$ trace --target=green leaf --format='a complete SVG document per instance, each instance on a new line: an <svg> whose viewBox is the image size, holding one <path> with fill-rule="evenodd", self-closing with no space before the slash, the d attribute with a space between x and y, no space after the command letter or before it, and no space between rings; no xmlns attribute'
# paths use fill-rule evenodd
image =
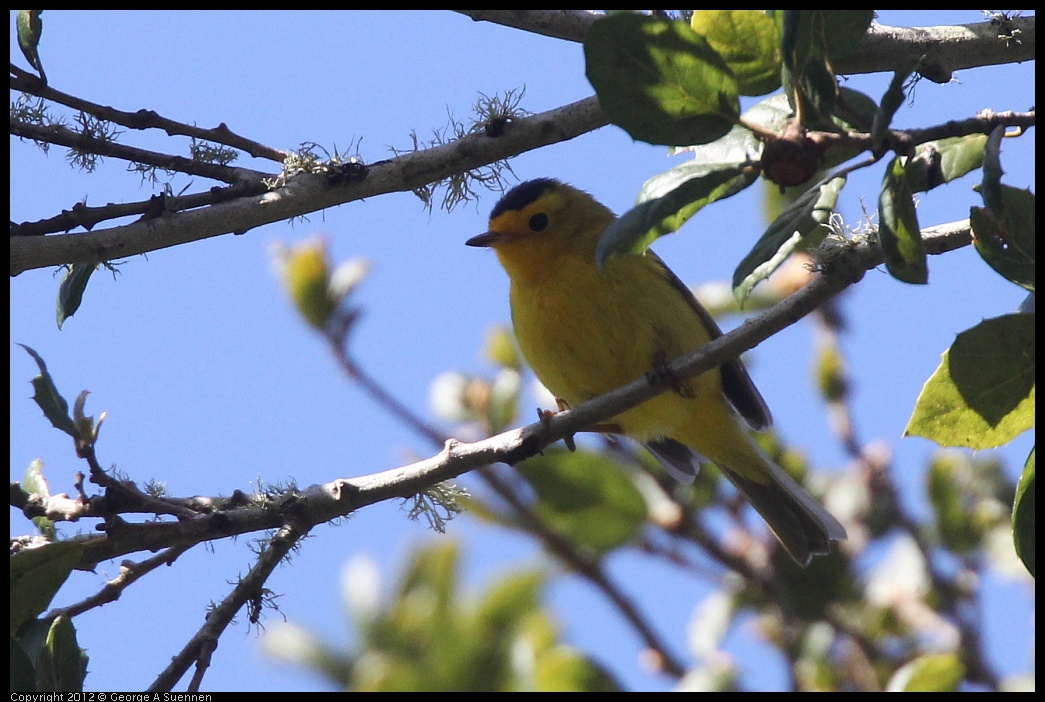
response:
<svg viewBox="0 0 1045 702"><path fill-rule="evenodd" d="M1025 464L1017 486L1012 517L1015 550L1032 576L1035 576L1035 452L1033 448Z"/></svg>
<svg viewBox="0 0 1045 702"><path fill-rule="evenodd" d="M43 360L35 350L23 344L19 343L35 360L40 370L40 374L34 377L31 382L34 389L34 394L33 398L54 427L67 433L75 439L79 436L76 426L69 414L69 407L67 402L58 391L51 377Z"/></svg>
<svg viewBox="0 0 1045 702"><path fill-rule="evenodd" d="M47 80L38 51L39 44L42 34L42 20L40 16L44 10L19 10L16 23L19 47L30 65L39 72L41 80L46 84Z"/></svg>
<svg viewBox="0 0 1045 702"><path fill-rule="evenodd" d="M973 134L927 142L916 147L914 156L905 163L905 177L912 192L924 192L961 177L983 165L987 136L982 134Z"/></svg>
<svg viewBox="0 0 1045 702"><path fill-rule="evenodd" d="M83 548L79 542L63 541L49 544L36 548L23 550L10 557L10 633L15 636L22 625L45 610L80 559Z"/></svg>
<svg viewBox="0 0 1045 702"><path fill-rule="evenodd" d="M516 573L503 577L489 588L478 607L477 616L483 627L492 630L509 628L518 624L533 612L540 609L540 603L545 577L539 572Z"/></svg>
<svg viewBox="0 0 1045 702"><path fill-rule="evenodd" d="M831 229L827 226L833 212L840 192L846 181L846 177L834 177L819 182L796 199L794 203L778 216L735 270L732 283L736 299L742 303L757 283L770 276L799 245L817 246Z"/></svg>
<svg viewBox="0 0 1045 702"><path fill-rule="evenodd" d="M983 524L973 518L974 506L979 496L969 489L971 470L969 457L955 452L943 452L932 459L927 480L928 485L927 492L935 513L936 528L941 542L952 553L963 555L974 550L983 542Z"/></svg>
<svg viewBox="0 0 1045 702"><path fill-rule="evenodd" d="M827 11L819 11L823 16L824 45L829 58L837 58L851 54L857 47L869 28L874 18L874 10L831 10Z"/></svg>
<svg viewBox="0 0 1045 702"><path fill-rule="evenodd" d="M534 675L536 692L622 692L622 689L610 673L596 662L571 647L560 645L538 657L535 663Z"/></svg>
<svg viewBox="0 0 1045 702"><path fill-rule="evenodd" d="M897 692L956 692L965 674L965 667L956 653L942 653L922 656L901 667L893 676L887 686L886 691Z"/></svg>
<svg viewBox="0 0 1045 702"><path fill-rule="evenodd" d="M56 308L56 317L59 330L63 325L64 321L75 314L81 304L83 295L91 276L98 266L94 264L85 264L81 263L67 266L65 275L61 283Z"/></svg>
<svg viewBox="0 0 1045 702"><path fill-rule="evenodd" d="M740 115L737 81L722 57L699 35L683 22L663 20L631 13L610 16L592 25L585 38L586 74L599 98L600 104L612 122L622 127L636 140L665 145L706 144L727 134Z"/></svg>
<svg viewBox="0 0 1045 702"><path fill-rule="evenodd" d="M999 126L988 136L983 165L983 176L980 187L981 195L988 212L1000 220L1003 216L1004 208L1001 191L1001 178L1003 171L1000 161L1000 148L1001 140L1004 134L1004 126Z"/></svg>
<svg viewBox="0 0 1045 702"><path fill-rule="evenodd" d="M999 217L987 209L975 207L971 208L970 217L974 236L973 243L978 253L995 271L1012 282L1030 291L1035 291L1035 197L1030 191L1001 184L998 189L1003 210Z"/></svg>
<svg viewBox="0 0 1045 702"><path fill-rule="evenodd" d="M50 498L49 486L43 475L43 462L39 459L34 459L28 467L21 483L22 490L31 495L36 495L43 499ZM53 521L43 516L32 518L34 524L48 541L55 541L57 536Z"/></svg>
<svg viewBox="0 0 1045 702"><path fill-rule="evenodd" d="M37 680L37 691L60 692L81 692L86 668L85 655L78 645L75 628L69 618L58 616L51 625L44 647L41 649L36 668Z"/></svg>
<svg viewBox="0 0 1045 702"><path fill-rule="evenodd" d="M538 498L535 513L555 529L582 545L600 552L605 552L631 541L646 520L647 510L645 501L622 467L605 457L586 451L568 452L557 450L526 460L519 469L536 491Z"/></svg>
<svg viewBox="0 0 1045 702"><path fill-rule="evenodd" d="M723 58L736 77L740 94L752 96L765 94L780 87L780 44L776 22L764 12L759 10L695 10L691 19L691 28L705 39Z"/></svg>
<svg viewBox="0 0 1045 702"><path fill-rule="evenodd" d="M871 132L872 150L878 152L896 111L901 107L905 99L904 86L908 78L920 62L920 59L910 60L902 67L896 70L888 88L880 102L880 106L875 115Z"/></svg>
<svg viewBox="0 0 1045 702"><path fill-rule="evenodd" d="M923 388L904 434L922 436L945 446L966 446L977 450L1002 445L1034 426L1035 386L1035 335L1033 314L1013 314L986 320L959 334L951 348L943 354L942 363Z"/></svg>
<svg viewBox="0 0 1045 702"><path fill-rule="evenodd" d="M884 178L879 201L879 238L885 258L886 267L892 276L901 281L914 284L924 284L928 282L927 256L918 222L912 193L905 176L905 168L901 158L897 157L892 160Z"/></svg>
<svg viewBox="0 0 1045 702"><path fill-rule="evenodd" d="M800 122L807 127L825 127L835 111L839 88L831 67L831 60L853 51L873 20L873 10L784 10L782 18L782 73L785 90L794 106Z"/></svg>
<svg viewBox="0 0 1045 702"><path fill-rule="evenodd" d="M9 687L11 692L36 692L36 681L35 668L29 656L20 644L20 641L13 636L9 635L9 653L10 657L9 680Z"/></svg>
<svg viewBox="0 0 1045 702"><path fill-rule="evenodd" d="M692 161L657 177L653 188L649 187L653 179L644 185L640 203L612 223L602 235L596 253L598 265L602 266L611 255L622 253L638 253L643 251L657 238L674 231L706 205L736 193L753 183L757 177L756 173L737 166L701 163ZM660 196L650 194L664 187L674 185Z"/></svg>

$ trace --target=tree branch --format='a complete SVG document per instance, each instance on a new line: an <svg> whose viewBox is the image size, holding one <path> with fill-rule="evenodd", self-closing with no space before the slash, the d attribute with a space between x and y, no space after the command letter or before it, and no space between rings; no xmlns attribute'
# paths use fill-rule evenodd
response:
<svg viewBox="0 0 1045 702"><path fill-rule="evenodd" d="M78 153L87 153L98 156L116 158L168 170L174 170L190 175L195 175L235 185L244 182L258 181L269 175L255 170L224 166L120 144L110 139L94 138L60 125L40 126L12 120L10 124L10 133L14 136L67 147Z"/></svg>
<svg viewBox="0 0 1045 702"><path fill-rule="evenodd" d="M177 212L171 215L81 234L66 234L41 237L12 237L10 243L11 276L34 269L71 263L100 263L230 233L240 234L269 223L291 219L330 207L390 192L408 191L441 179L531 150L570 139L608 124L595 98L591 97L544 113L511 120L497 137L478 132L447 144L397 157L370 165L365 180L353 180L345 184L333 183L327 176L307 174L294 177L286 185L259 196L242 198L197 210Z"/></svg>
<svg viewBox="0 0 1045 702"><path fill-rule="evenodd" d="M898 65L925 56L920 72L928 79L941 83L949 82L955 70L1035 60L1035 16L1003 18L999 16L988 21L954 26L938 26L910 28L889 26L873 23L867 33L851 53L831 62L840 74L860 74L895 70ZM485 21L559 39L582 42L589 26L604 16L590 11L456 10L478 21Z"/></svg>
<svg viewBox="0 0 1045 702"><path fill-rule="evenodd" d="M436 484L492 463L514 464L539 452L550 444L606 420L670 388L670 376L684 381L738 356L818 308L821 304L863 277L864 272L881 264L884 259L877 244L867 239L844 245L821 260L824 271L803 289L694 352L669 365L668 373L653 379L642 378L542 421L469 444L448 440L439 454L405 466L364 476L336 480L299 491L290 489L273 498L258 496L239 507L193 516L178 522L112 523L105 534L75 537L85 545L79 568L90 569L100 562L142 550L155 550L223 538L265 529L279 529L291 510L298 524L312 526L347 515L366 506L393 498L408 498ZM968 245L972 238L968 220L922 230L928 253L937 254ZM208 498L194 498L193 504L204 504Z"/></svg>
<svg viewBox="0 0 1045 702"><path fill-rule="evenodd" d="M214 128L208 129L182 123L161 116L153 110L139 110L135 112L128 112L97 104L63 92L43 83L33 75L22 72L14 73L16 67L12 65L12 74L10 78L10 88L67 106L93 116L100 120L136 130L161 129L171 136L187 136L224 145L244 152L253 157L264 158L280 163L288 156L287 152L269 147L234 133L223 122Z"/></svg>
<svg viewBox="0 0 1045 702"><path fill-rule="evenodd" d="M291 519L279 529L259 555L258 559L247 575L239 581L231 593L220 603L209 611L204 624L147 690L153 692L170 690L195 661L197 670L189 687L189 691L196 691L210 663L211 656L222 633L231 623L236 614L245 604L252 602L251 621L255 624L265 599L264 583L279 564L308 533L310 527L304 527Z"/></svg>

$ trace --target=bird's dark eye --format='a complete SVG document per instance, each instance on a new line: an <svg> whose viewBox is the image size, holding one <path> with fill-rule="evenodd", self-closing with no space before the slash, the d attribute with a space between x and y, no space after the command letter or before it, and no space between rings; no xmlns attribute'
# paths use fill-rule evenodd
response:
<svg viewBox="0 0 1045 702"><path fill-rule="evenodd" d="M544 213L539 213L532 216L529 221L529 227L532 231L537 232L543 231L548 226L549 220L548 215Z"/></svg>

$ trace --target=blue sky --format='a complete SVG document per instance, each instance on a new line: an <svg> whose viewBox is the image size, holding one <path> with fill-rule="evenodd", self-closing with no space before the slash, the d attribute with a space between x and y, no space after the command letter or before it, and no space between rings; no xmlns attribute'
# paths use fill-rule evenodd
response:
<svg viewBox="0 0 1045 702"><path fill-rule="evenodd" d="M58 332L53 313L59 278L47 269L11 279L11 339L37 349L68 399L89 388L88 413L108 412L98 455L137 480L162 479L172 495L211 495L294 478L300 486L379 471L431 454L431 448L387 415L340 374L323 345L294 315L272 273L270 246L325 234L334 260L363 256L372 270L357 294L364 311L352 344L358 361L416 412L429 416L429 385L443 370L492 374L479 351L490 325L508 323L507 281L492 255L462 245L483 229L496 192L454 210L427 212L412 193L394 193L251 231L157 252L125 262L117 279L101 273L91 281L81 310ZM288 150L310 141L376 161L445 125L449 114L466 121L477 96L525 87L524 108L536 113L590 96L580 45L481 23L450 12L46 12L41 54L52 87L125 110L152 109L170 118L208 127L221 123L257 141ZM900 437L917 394L958 331L1017 308L1024 293L986 270L971 248L930 259L930 286L908 286L874 270L844 298L851 331L842 339L855 384L855 420L862 439L888 442L905 503L916 515L926 516L923 469L934 444ZM252 562L246 538L193 551L108 606L77 619L80 641L92 656L88 690L144 688L200 625L208 602L220 599ZM388 583L414 547L438 537L391 502L366 509L339 526L318 528L299 554L270 581L284 616L340 644L349 641L339 593L340 569L350 557L371 557ZM768 340L751 354L752 373L775 416L778 430L823 470L844 470L846 460L810 383L812 327L805 321ZM589 191L618 213L628 209L643 181L673 164L660 148L633 142L623 131L611 127L516 158L511 166L520 180L551 175ZM86 197L92 205L145 198L153 193L111 160L91 176L70 170L59 148L44 156L34 145L11 140L11 219L18 222L48 217ZM726 279L764 227L759 194L754 187L726 204L709 208L654 248L690 284ZM643 671L636 660L642 644L588 585L568 577L556 578L548 593L568 640L612 666L631 689L667 689L671 681ZM948 86L923 81L895 118L896 127L926 126L988 108L1024 110L1035 104L1033 64L959 72ZM31 460L41 457L53 491L70 491L78 463L67 437L51 428L28 398L35 367L27 354L11 346L11 479L18 480ZM663 591L647 614L682 656L690 611L709 591L708 583L624 555L611 560L611 574L637 598L654 584ZM224 636L204 684L210 690L326 689L317 677L267 661L242 621ZM1033 643L1031 586L997 577L988 594L990 659L1002 674L1028 670ZM473 589L506 567L533 565L540 555L531 543L461 518L448 531L463 546L466 581ZM971 189L978 174L934 191L920 201L922 226L961 219L980 200ZM731 650L754 687L773 690L785 681L782 662L764 653L747 629L730 638ZM1006 183L1034 189L1033 131L1002 149ZM851 222L876 204L880 171L851 178L840 209ZM981 21L977 11L880 12L882 24L913 26ZM94 574L78 574L61 597L63 605L95 592L119 567L108 562ZM1033 445L1032 431L999 452L1013 476ZM890 76L854 76L847 84L878 99ZM172 149L165 135L126 134L124 142L163 151ZM24 521L13 513L11 534L24 532ZM271 164L246 160L239 164L271 171ZM211 186L197 179L188 192ZM11 61L26 65L16 47Z"/></svg>

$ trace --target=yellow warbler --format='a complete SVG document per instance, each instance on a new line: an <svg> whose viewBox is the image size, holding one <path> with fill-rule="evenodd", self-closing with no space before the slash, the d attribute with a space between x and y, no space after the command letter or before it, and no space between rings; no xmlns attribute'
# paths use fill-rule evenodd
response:
<svg viewBox="0 0 1045 702"><path fill-rule="evenodd" d="M616 219L613 213L586 193L553 179L537 179L520 184L505 194L491 212L488 231L468 240L467 245L493 248L509 276L511 313L518 344L530 367L549 390L568 405L575 405L623 385L721 336L720 329L687 288L654 253L612 256L600 270L594 253L601 234ZM676 479L689 484L704 459L712 460L757 509L793 559L805 566L812 555L830 552L830 542L847 538L842 525L757 447L742 425L763 428L771 422L769 411L739 358L687 382L609 420L614 431L642 442Z"/></svg>

